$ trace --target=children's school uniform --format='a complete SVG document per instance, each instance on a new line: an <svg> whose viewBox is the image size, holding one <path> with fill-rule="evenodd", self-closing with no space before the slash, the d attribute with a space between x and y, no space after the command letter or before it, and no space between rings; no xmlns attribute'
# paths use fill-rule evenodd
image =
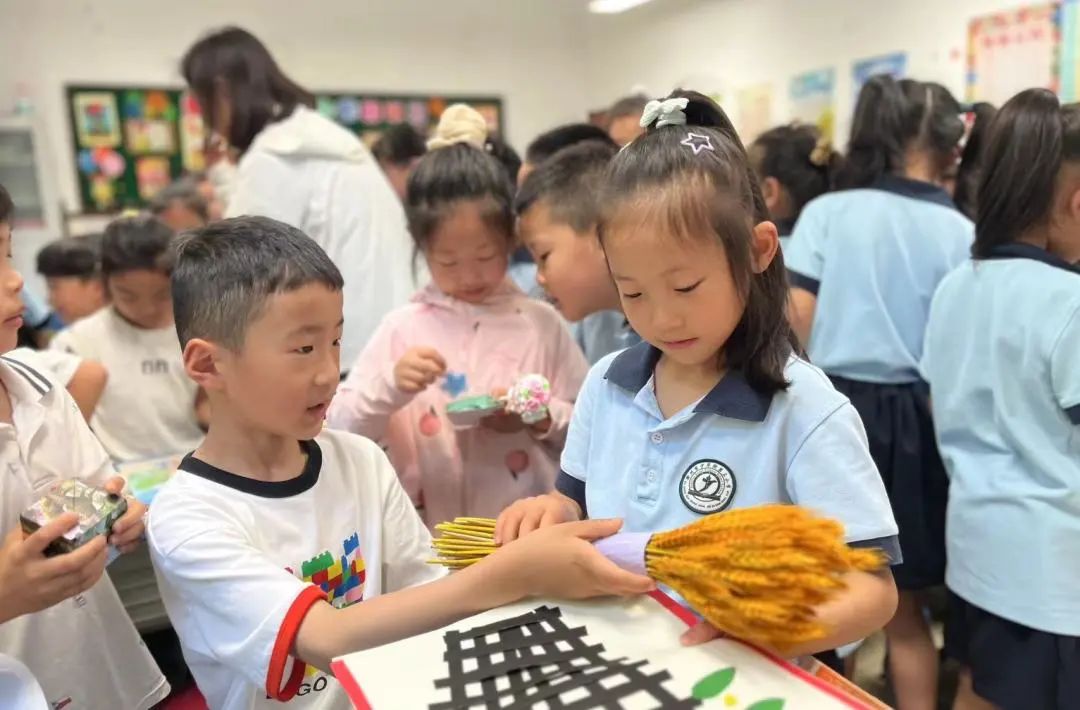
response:
<svg viewBox="0 0 1080 710"><path fill-rule="evenodd" d="M555 310L547 304L528 298L508 280L487 302L475 306L447 296L432 285L418 293L411 304L389 314L340 387L328 413L328 425L370 437L385 446L405 488L430 526L461 515L494 517L517 499L549 492L555 483L561 450L577 392L587 372L587 363ZM463 394L485 394L511 385L520 375L542 373L551 382L550 429L543 435L527 430L508 435L479 426L457 431L444 413L449 402ZM394 385L394 366L409 349L419 346L435 348L447 361L447 377L417 395L404 394Z"/></svg>
<svg viewBox="0 0 1080 710"><path fill-rule="evenodd" d="M962 265L943 281L933 301L922 364L932 392L935 427L950 480L947 534L948 564L946 583L954 598L947 637L950 651L973 668L975 690L1000 707L1075 708L1080 700L1080 363L1080 269L1030 244L999 245L989 257Z"/></svg>
<svg viewBox="0 0 1080 710"><path fill-rule="evenodd" d="M57 334L50 347L103 363L109 374L109 380L91 419L91 427L113 459L119 461L136 460L192 451L201 441L203 436L195 415L196 385L186 376L175 328L140 329L125 320L111 307L106 307Z"/></svg>
<svg viewBox="0 0 1080 710"><path fill-rule="evenodd" d="M955 208L947 194L935 185L887 175L871 187L828 194L809 203L801 213L784 257L792 285L816 294L817 300L808 350L809 359L828 374L839 391L846 395L860 414L867 431L871 453L884 480L898 524L905 563L893 571L899 587L916 590L944 582L944 527L947 481L934 438L926 387L918 372L926 323L933 295L943 276L967 259L973 237L973 224Z"/></svg>
<svg viewBox="0 0 1080 710"><path fill-rule="evenodd" d="M777 229L781 252L782 254L786 253L789 246L791 236L794 230L796 219L778 219L773 221Z"/></svg>
<svg viewBox="0 0 1080 710"><path fill-rule="evenodd" d="M165 698L170 688L136 631L106 574L89 590L41 611L0 623L0 649L27 666L40 684L52 707L94 710L101 708L150 708ZM76 478L92 485L104 485L115 473L109 458L91 432L67 391L48 374L5 356L0 358L0 378L11 399L14 425L0 422L0 528L5 533L20 527L19 515L41 496L50 484L63 479Z"/></svg>
<svg viewBox="0 0 1080 710"><path fill-rule="evenodd" d="M54 379L65 387L70 383L83 361L79 356L70 353L57 350L36 350L26 347L20 347L6 353L6 357L19 361L39 371L45 371L51 373Z"/></svg>
<svg viewBox="0 0 1080 710"><path fill-rule="evenodd" d="M626 348L641 342L641 338L630 326L624 314L617 310L606 310L591 314L581 321L577 336L578 342L589 364L594 364L606 355Z"/></svg>
<svg viewBox="0 0 1080 710"><path fill-rule="evenodd" d="M771 503L795 503L844 523L846 540L853 545L882 548L894 563L901 560L896 526L880 476L871 460L861 422L848 400L837 392L821 371L793 355L784 371L790 387L770 397L754 391L739 371L730 371L706 396L670 417L662 415L655 396L654 371L661 352L645 342L607 357L592 368L579 396L563 455L558 490L577 501L590 518L620 517L628 532L652 532L676 528L713 513Z"/></svg>
<svg viewBox="0 0 1080 710"><path fill-rule="evenodd" d="M309 458L300 476L283 482L263 482L226 472L188 455L174 477L155 497L149 524L150 550L165 605L198 686L212 709L281 708L278 698L297 708L351 708L345 692L333 677L287 657L306 613L321 599L340 609L383 594L436 579L444 573L424 561L430 556L430 538L382 451L374 443L349 433L324 430L316 439L300 443Z"/></svg>

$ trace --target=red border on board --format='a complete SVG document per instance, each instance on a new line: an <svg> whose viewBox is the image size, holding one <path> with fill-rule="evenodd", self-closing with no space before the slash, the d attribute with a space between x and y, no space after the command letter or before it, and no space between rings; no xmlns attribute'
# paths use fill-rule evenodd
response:
<svg viewBox="0 0 1080 710"><path fill-rule="evenodd" d="M759 653L794 676L856 710L866 710L870 707L859 702L839 689L789 662L755 645L737 639L733 639ZM342 660L336 660L330 665L335 677L345 690L348 696L358 710L373 710L360 686ZM698 618L691 612L671 597L656 589L648 595L689 627L698 623Z"/></svg>

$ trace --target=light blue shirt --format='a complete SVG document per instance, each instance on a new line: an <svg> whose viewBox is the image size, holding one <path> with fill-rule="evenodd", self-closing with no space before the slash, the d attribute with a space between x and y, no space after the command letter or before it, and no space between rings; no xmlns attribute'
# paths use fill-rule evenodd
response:
<svg viewBox="0 0 1080 710"><path fill-rule="evenodd" d="M1030 245L1013 244L996 248L991 258L967 263L949 275L940 285L931 310L922 365L925 380L929 381L937 439L950 479L947 521L947 585L964 599L997 615L1029 627L1063 635L1080 636L1080 269Z"/></svg>
<svg viewBox="0 0 1080 710"><path fill-rule="evenodd" d="M792 285L816 293L817 299L808 351L810 360L829 374L865 382L902 385L918 381L924 333L931 300L939 282L946 274L968 258L973 236L973 224L956 209L947 194L935 185L886 175L872 188L841 191L823 196L809 203L802 211L784 255Z"/></svg>
<svg viewBox="0 0 1080 710"><path fill-rule="evenodd" d="M641 338L630 326L622 311L607 310L590 314L580 321L576 337L578 343L590 364L594 364L606 355L619 351L641 342Z"/></svg>
<svg viewBox="0 0 1080 710"><path fill-rule="evenodd" d="M738 370L730 372L698 402L669 418L662 415L654 393L653 372L660 352L645 342L603 359L592 368L577 399L563 454L558 489L583 504L584 512L592 518L621 517L628 532L654 532L680 527L711 513L769 503L797 503L843 523L848 542L866 543L884 549L895 563L900 561L896 526L884 486L870 456L861 420L847 399L836 391L822 371L793 356L784 371L791 384L787 391L768 397L753 390Z"/></svg>

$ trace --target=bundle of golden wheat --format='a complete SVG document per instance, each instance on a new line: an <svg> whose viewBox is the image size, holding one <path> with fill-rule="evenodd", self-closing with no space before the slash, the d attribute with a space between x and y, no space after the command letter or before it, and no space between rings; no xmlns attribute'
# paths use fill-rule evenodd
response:
<svg viewBox="0 0 1080 710"><path fill-rule="evenodd" d="M725 634L782 650L826 635L828 631L817 619L813 609L844 589L843 575L848 572L878 570L886 561L880 550L849 548L844 542L842 524L819 517L795 505L767 505L713 514L675 530L648 535L620 534L597 543L597 547L621 566L646 574L680 594L693 609ZM440 535L432 544L439 558L430 561L456 569L475 563L495 550L493 519L460 518L435 526Z"/></svg>

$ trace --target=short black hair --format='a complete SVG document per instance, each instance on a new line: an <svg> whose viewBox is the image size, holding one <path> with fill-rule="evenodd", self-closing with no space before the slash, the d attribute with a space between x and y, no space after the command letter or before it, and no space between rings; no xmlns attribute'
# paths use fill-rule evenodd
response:
<svg viewBox="0 0 1080 710"><path fill-rule="evenodd" d="M514 187L507 168L487 151L467 143L458 143L429 151L419 162L408 178L405 206L410 232L418 249L426 247L439 223L461 202L478 201L483 203L485 221L505 235L508 243L514 241L513 208Z"/></svg>
<svg viewBox="0 0 1080 710"><path fill-rule="evenodd" d="M569 226L577 232L583 232L595 226L599 219L602 189L607 166L618 151L613 142L589 140L561 150L539 165L525 180L517 194L515 201L515 211L519 217L536 204L543 202L547 206L552 220Z"/></svg>
<svg viewBox="0 0 1080 710"><path fill-rule="evenodd" d="M627 117L636 117L640 118L649 99L645 94L635 94L618 99L607 111L607 120L609 124L616 119Z"/></svg>
<svg viewBox="0 0 1080 710"><path fill-rule="evenodd" d="M936 163L935 168L943 175L955 158L955 152L964 132L960 104L945 87L937 83L903 79L898 81L887 75L877 75L870 78L860 90L853 117L847 155L837 177L838 186L842 188L868 187L884 175L901 172L907 149L913 146L930 154Z"/></svg>
<svg viewBox="0 0 1080 710"><path fill-rule="evenodd" d="M36 271L45 278L65 277L77 277L85 280L100 277L103 234L98 233L83 236L63 238L46 244L38 253L36 259Z"/></svg>
<svg viewBox="0 0 1080 710"><path fill-rule="evenodd" d="M387 127L380 135L371 148L373 154L378 161L400 166L406 166L413 160L422 156L426 153L426 146L424 138L413 126L407 123L399 123Z"/></svg>
<svg viewBox="0 0 1080 710"><path fill-rule="evenodd" d="M1029 89L1018 94L1005 103L991 122L977 196L977 213L973 257L986 258L996 246L1018 241L1029 230L1046 224L1052 219L1060 172L1066 162L1073 163L1080 161L1080 103L1062 105L1054 93L1045 89Z"/></svg>
<svg viewBox="0 0 1080 710"><path fill-rule="evenodd" d="M791 196L794 219L810 201L833 188L835 173L841 163L840 156L827 140L823 140L819 128L810 124L789 124L771 129L760 135L751 145L748 151L752 165L760 179L771 177L777 180Z"/></svg>
<svg viewBox="0 0 1080 710"><path fill-rule="evenodd" d="M731 121L714 101L697 91L676 90L665 99L686 99L686 125L658 125L654 119L644 134L622 149L610 162L605 178L604 195L598 233L603 246L619 228L641 218L640 212L626 207L640 206L663 222L673 237L681 239L715 238L725 250L733 278L745 304L742 317L724 346L723 361L728 368L741 370L753 390L770 395L789 387L783 373L789 356L800 348L786 317L788 287L782 253L778 250L770 265L761 273L754 273L752 252L753 226L769 219L766 204L745 150Z"/></svg>
<svg viewBox="0 0 1080 710"><path fill-rule="evenodd" d="M202 228L185 233L179 238L176 249L177 261L171 282L175 324L181 348L194 338L207 339L237 351L242 347L248 327L260 314L269 296L295 290L310 284L321 284L334 291L341 291L344 283L340 272L320 246L297 228L269 218L248 216L223 220Z"/></svg>
<svg viewBox="0 0 1080 710"><path fill-rule="evenodd" d="M209 220L209 208L206 200L199 191L198 186L200 179L194 176L185 176L174 181L159 191L150 201L149 208L152 214L160 215L169 209L174 202L179 202L199 216L205 222Z"/></svg>
<svg viewBox="0 0 1080 710"><path fill-rule="evenodd" d="M155 217L148 215L118 218L106 226L101 246L101 272L106 279L115 274L136 270L160 271L168 274L172 272L174 231Z"/></svg>
<svg viewBox="0 0 1080 710"><path fill-rule="evenodd" d="M0 223L5 223L10 225L13 220L14 212L14 204L10 195L4 186L0 183Z"/></svg>
<svg viewBox="0 0 1080 710"><path fill-rule="evenodd" d="M230 146L242 152L247 150L258 133L269 124L288 117L298 105L315 106L314 96L286 75L265 46L251 33L238 27L228 27L205 36L188 49L181 62L181 73L199 103L208 127L214 128L217 122L215 98L222 87L230 107L230 126L226 138Z"/></svg>
<svg viewBox="0 0 1080 710"><path fill-rule="evenodd" d="M526 148L525 161L535 166L538 165L563 149L587 141L598 141L610 144L613 148L617 148L616 144L602 128L591 124L583 123L574 123L559 126L543 133L534 139Z"/></svg>

